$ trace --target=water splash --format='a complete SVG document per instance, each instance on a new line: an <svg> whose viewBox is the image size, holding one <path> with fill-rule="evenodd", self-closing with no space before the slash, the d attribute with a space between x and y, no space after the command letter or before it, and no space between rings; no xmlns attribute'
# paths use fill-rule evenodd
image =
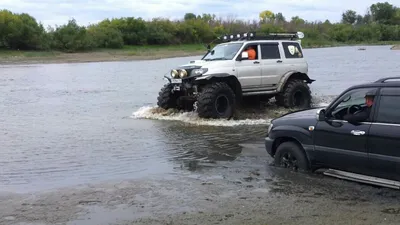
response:
<svg viewBox="0 0 400 225"><path fill-rule="evenodd" d="M296 111L296 109L288 109L277 107L274 103L269 101L264 103L258 102L256 101L248 106L237 110L235 117L235 119L228 120L224 119L208 119L200 118L196 112L185 112L174 109L165 110L156 106L145 106L141 107L132 114L131 118L138 119L146 119L161 120L178 121L195 125L218 126L225 126L229 127L247 125L268 125L273 118L276 118L291 111ZM312 105L315 107L323 107L328 105L329 103L335 96L314 96Z"/></svg>
<svg viewBox="0 0 400 225"><path fill-rule="evenodd" d="M261 119L263 118L255 119L241 119L237 120L215 119L205 119L201 118L194 112L182 112L175 110L169 109L171 110L166 110L153 106L143 106L133 113L131 117L135 119L153 119L160 120L179 121L187 123L196 125L219 126L229 126L252 125L266 125L270 123L270 118Z"/></svg>

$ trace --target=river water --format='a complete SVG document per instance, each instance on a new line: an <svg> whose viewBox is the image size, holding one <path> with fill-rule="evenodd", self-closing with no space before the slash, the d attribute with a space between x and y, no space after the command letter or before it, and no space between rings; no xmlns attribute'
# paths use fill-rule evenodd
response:
<svg viewBox="0 0 400 225"><path fill-rule="evenodd" d="M242 118L236 121L202 120L192 113L179 113L163 115L155 109L157 95L164 82L163 76L170 68L187 62L198 57L188 57L146 61L63 64L8 65L0 66L0 154L0 191L27 192L111 180L174 176L181 173L192 174L190 163L196 160L234 160L241 152L241 143L248 141L263 141L270 115L260 115L256 118ZM305 49L304 53L308 60L310 76L317 81L311 85L317 104L327 104L329 100L351 85L372 81L385 76L400 75L400 51L389 51L390 46L367 47L367 51L358 51L356 47L346 47L315 49ZM189 170L178 170L183 166Z"/></svg>

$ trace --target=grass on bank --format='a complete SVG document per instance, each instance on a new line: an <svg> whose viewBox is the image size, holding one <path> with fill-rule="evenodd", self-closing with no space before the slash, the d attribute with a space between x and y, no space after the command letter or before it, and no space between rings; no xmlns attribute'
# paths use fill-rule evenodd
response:
<svg viewBox="0 0 400 225"><path fill-rule="evenodd" d="M158 45L144 46L125 46L121 49L96 49L91 51L76 53L64 53L60 51L30 51L8 50L0 49L0 62L17 62L41 60L42 61L57 61L78 62L99 61L122 60L155 59L174 57L200 55L205 54L206 50L205 46L201 44L190 44L186 45L176 45L162 46ZM314 48L331 47L348 46L371 45L400 45L400 41L381 42L345 43L340 43L325 41L319 41L303 39L302 44L303 48Z"/></svg>
<svg viewBox="0 0 400 225"><path fill-rule="evenodd" d="M114 56L139 56L168 57L175 54L178 56L188 54L204 54L206 50L205 46L198 44L190 44L188 45L182 45L160 46L156 45L152 46L125 46L121 49L97 49L90 51L81 52L73 53L66 53L59 51L51 50L53 51L30 51L10 50L0 49L0 59L7 59L24 58L28 59L33 58L43 58L60 57L70 55L76 56L82 54L88 55L93 54L108 54Z"/></svg>

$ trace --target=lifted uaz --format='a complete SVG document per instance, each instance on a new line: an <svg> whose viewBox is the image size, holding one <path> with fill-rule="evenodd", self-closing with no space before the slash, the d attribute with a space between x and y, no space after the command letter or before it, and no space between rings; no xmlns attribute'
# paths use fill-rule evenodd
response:
<svg viewBox="0 0 400 225"><path fill-rule="evenodd" d="M242 100L243 96L264 95L270 98L275 97L277 105L286 107L307 108L311 107L311 92L309 86L314 80L310 79L308 75L308 64L304 57L299 39L305 36L300 32L271 34L259 37L254 33L249 33L219 37L222 43L218 44L211 50L209 44L207 53L200 60L196 60L171 70L169 76L164 76L168 81L161 90L158 97L158 106L165 109L175 108L185 110L196 110L201 118L231 118L234 114L236 107ZM256 53L255 59L250 59L247 51L248 47L253 47Z"/></svg>

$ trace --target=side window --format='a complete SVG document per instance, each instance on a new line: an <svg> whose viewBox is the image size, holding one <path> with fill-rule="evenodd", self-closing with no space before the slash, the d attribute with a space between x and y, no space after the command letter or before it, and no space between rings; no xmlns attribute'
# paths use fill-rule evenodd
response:
<svg viewBox="0 0 400 225"><path fill-rule="evenodd" d="M374 92L376 92L376 88L361 88L359 89L355 89L348 92L338 99L338 101L334 103L333 107L329 110L329 116L342 120L343 118L347 113L349 109L349 107L353 106L355 107L362 108L366 106L366 101L365 96L366 98L367 93Z"/></svg>
<svg viewBox="0 0 400 225"><path fill-rule="evenodd" d="M258 45L256 44L250 44L246 46L245 47L242 52L243 52L247 51L249 54L249 58L245 60L257 60L259 58L258 49Z"/></svg>
<svg viewBox="0 0 400 225"><path fill-rule="evenodd" d="M271 43L266 44L261 44L261 53L262 59L280 59L281 57L279 50L278 43Z"/></svg>
<svg viewBox="0 0 400 225"><path fill-rule="evenodd" d="M369 91L372 89L359 89L349 93L344 96L343 96L342 100L337 107L337 108L348 107L352 105L361 105L365 103L365 96L368 90Z"/></svg>
<svg viewBox="0 0 400 225"><path fill-rule="evenodd" d="M303 58L303 55L302 50L299 43L295 42L282 42L283 50L284 48L285 57L288 58Z"/></svg>
<svg viewBox="0 0 400 225"><path fill-rule="evenodd" d="M384 123L389 123L400 124L400 115L398 112L400 109L400 96L398 95L388 96L390 95L383 95L385 96L381 96L380 101L379 107L377 115L377 122Z"/></svg>

